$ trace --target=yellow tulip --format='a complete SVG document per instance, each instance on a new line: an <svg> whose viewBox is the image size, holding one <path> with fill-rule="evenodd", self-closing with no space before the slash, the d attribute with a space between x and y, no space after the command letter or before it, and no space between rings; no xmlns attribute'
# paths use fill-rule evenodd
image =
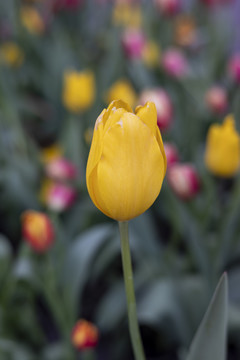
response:
<svg viewBox="0 0 240 360"><path fill-rule="evenodd" d="M142 58L145 65L149 67L153 67L160 63L160 49L156 43L152 41L148 41L150 42L147 42L143 49Z"/></svg>
<svg viewBox="0 0 240 360"><path fill-rule="evenodd" d="M240 137L235 128L235 124L234 120L233 115L228 115L222 125L217 124L213 124L210 128L207 137L205 157L205 163L208 169L214 174L218 176L225 177L230 177L236 174L239 168L240 162Z"/></svg>
<svg viewBox="0 0 240 360"><path fill-rule="evenodd" d="M63 98L63 102L65 107L70 111L75 113L86 110L92 105L95 97L95 81L94 74L90 71L83 71L79 72L75 71L67 71L64 75Z"/></svg>
<svg viewBox="0 0 240 360"><path fill-rule="evenodd" d="M111 86L106 95L106 102L109 103L117 99L119 99L129 104L131 106L129 107L134 107L136 103L137 99L137 96L135 91L133 87L129 81L125 79L120 79Z"/></svg>
<svg viewBox="0 0 240 360"><path fill-rule="evenodd" d="M22 63L24 58L24 54L20 47L15 43L13 42L5 42L0 48L0 60L11 66L16 67L17 67L21 66Z"/></svg>
<svg viewBox="0 0 240 360"><path fill-rule="evenodd" d="M21 22L26 29L31 33L34 34L39 35L43 33L45 29L45 26L44 21L39 12L34 8L30 6L22 6L20 10L20 18Z"/></svg>
<svg viewBox="0 0 240 360"><path fill-rule="evenodd" d="M116 0L113 9L112 17L112 21L115 26L121 26L126 27L130 26L135 28L139 28L142 24L143 20L142 19L142 12L141 7L137 4L130 4L126 1L118 0L117 2Z"/></svg>
<svg viewBox="0 0 240 360"><path fill-rule="evenodd" d="M91 147L88 160L86 177L88 190L93 203L106 215L118 221L127 221L139 215L147 210L153 203L159 194L166 171L166 159L161 136L157 123L157 113L154 103L149 102L143 106L138 106L134 114L129 105L120 100L111 102L107 110L105 108L96 121Z"/></svg>

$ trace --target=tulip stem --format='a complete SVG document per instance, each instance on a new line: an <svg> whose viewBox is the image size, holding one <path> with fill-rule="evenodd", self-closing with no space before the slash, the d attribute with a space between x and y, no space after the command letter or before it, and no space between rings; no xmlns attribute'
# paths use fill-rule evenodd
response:
<svg viewBox="0 0 240 360"><path fill-rule="evenodd" d="M128 221L119 222L120 235L121 241L122 263L123 267L123 271L125 286L126 296L127 300L128 318L130 335L134 354L136 360L145 360L145 356L142 343L137 317L136 306L135 292L134 291L133 276L130 249L129 245L128 226Z"/></svg>

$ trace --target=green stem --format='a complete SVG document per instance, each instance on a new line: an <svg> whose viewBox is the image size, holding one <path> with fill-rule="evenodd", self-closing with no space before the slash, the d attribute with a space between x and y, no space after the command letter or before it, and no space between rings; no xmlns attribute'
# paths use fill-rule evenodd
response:
<svg viewBox="0 0 240 360"><path fill-rule="evenodd" d="M122 258L123 270L127 303L128 315L129 327L130 335L134 354L136 360L145 360L145 356L141 339L139 327L137 318L136 305L135 294L134 289L132 268L130 250L129 244L128 229L128 222L119 222L120 235L121 241L121 246Z"/></svg>

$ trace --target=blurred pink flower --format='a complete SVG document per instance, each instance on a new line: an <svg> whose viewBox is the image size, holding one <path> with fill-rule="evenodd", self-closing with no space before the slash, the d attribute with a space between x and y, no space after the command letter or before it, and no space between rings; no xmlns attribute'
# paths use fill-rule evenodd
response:
<svg viewBox="0 0 240 360"><path fill-rule="evenodd" d="M52 0L52 7L54 11L65 10L76 10L83 4L84 0Z"/></svg>
<svg viewBox="0 0 240 360"><path fill-rule="evenodd" d="M169 184L171 188L177 196L183 200L189 200L193 198L200 190L200 182L198 174L195 168L192 164L181 164L177 163L172 165L168 170L167 175L167 179Z"/></svg>
<svg viewBox="0 0 240 360"><path fill-rule="evenodd" d="M180 10L181 6L181 0L155 0L155 4L158 9L165 15L174 15Z"/></svg>
<svg viewBox="0 0 240 360"><path fill-rule="evenodd" d="M170 48L163 53L162 58L162 65L164 70L170 75L174 77L180 78L186 75L186 74L188 70L188 63L186 58L182 52L176 48Z"/></svg>
<svg viewBox="0 0 240 360"><path fill-rule="evenodd" d="M208 6L224 5L227 4L231 3L234 0L202 0L202 2L206 4Z"/></svg>
<svg viewBox="0 0 240 360"><path fill-rule="evenodd" d="M179 156L178 151L175 145L171 143L168 143L164 142L164 148L167 161L167 169L174 164L179 162Z"/></svg>
<svg viewBox="0 0 240 360"><path fill-rule="evenodd" d="M221 114L225 112L227 108L228 105L227 94L225 89L219 86L213 86L207 91L205 95L205 99L206 103L210 110L214 113Z"/></svg>
<svg viewBox="0 0 240 360"><path fill-rule="evenodd" d="M237 82L238 83L240 83L240 53L237 53L231 57L228 64L228 69L229 73L233 80Z"/></svg>
<svg viewBox="0 0 240 360"><path fill-rule="evenodd" d="M132 59L136 58L140 58L142 55L146 41L145 37L143 33L140 29L134 28L127 28L124 32L122 36L122 45L125 53L128 58Z"/></svg>
<svg viewBox="0 0 240 360"><path fill-rule="evenodd" d="M160 130L164 130L170 127L170 126L172 122L173 114L173 110L171 100L167 92L160 88L154 88L150 89L147 89L142 92L139 99L139 103L143 105L148 101L154 102L156 107L157 113L157 122L160 129Z"/></svg>
<svg viewBox="0 0 240 360"><path fill-rule="evenodd" d="M72 205L77 195L76 190L72 187L71 186L59 183L54 183L56 184L52 184L48 191L46 198L46 204L51 210L59 212L63 211Z"/></svg>
<svg viewBox="0 0 240 360"><path fill-rule="evenodd" d="M56 180L63 181L68 180L75 179L77 175L77 169L74 164L73 164L69 161L63 158L58 158L46 164L46 172L47 176Z"/></svg>

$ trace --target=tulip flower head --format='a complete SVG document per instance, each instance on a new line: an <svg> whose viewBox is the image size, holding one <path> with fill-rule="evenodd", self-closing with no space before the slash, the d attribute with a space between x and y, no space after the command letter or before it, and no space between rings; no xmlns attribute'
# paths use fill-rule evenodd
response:
<svg viewBox="0 0 240 360"><path fill-rule="evenodd" d="M211 125L207 135L205 155L205 163L209 171L218 176L223 177L231 177L235 175L239 169L240 161L240 137L238 133L235 128L235 124L233 115L228 115L222 125L216 124Z"/></svg>
<svg viewBox="0 0 240 360"><path fill-rule="evenodd" d="M86 349L93 348L97 345L99 336L98 333L98 329L91 323L85 320L79 320L74 327L72 333L71 337L72 343L78 350L82 350Z"/></svg>
<svg viewBox="0 0 240 360"><path fill-rule="evenodd" d="M127 221L141 214L151 206L159 194L166 171L166 158L160 132L157 123L157 113L154 103L149 102L143 106L138 106L134 114L129 105L120 100L112 102L107 109L103 110L96 122L90 151L87 166L86 180L89 194L94 204L106 215L118 221Z"/></svg>
<svg viewBox="0 0 240 360"><path fill-rule="evenodd" d="M131 28L127 28L124 32L122 36L122 43L123 49L127 57L131 59L137 59L141 58L144 48L146 41L145 37L143 33L140 29Z"/></svg>
<svg viewBox="0 0 240 360"><path fill-rule="evenodd" d="M170 16L170 15L174 15L180 10L181 6L181 1L179 0L155 0L155 4L158 9L165 15Z"/></svg>
<svg viewBox="0 0 240 360"><path fill-rule="evenodd" d="M82 5L83 1L84 0L54 0L53 3L53 10L55 11L66 10L70 10L74 11L78 10L78 8Z"/></svg>
<svg viewBox="0 0 240 360"><path fill-rule="evenodd" d="M68 71L64 73L63 95L63 103L66 108L71 112L76 113L87 110L93 103L95 96L95 83L94 74L90 71L83 71L79 72L75 71Z"/></svg>
<svg viewBox="0 0 240 360"><path fill-rule="evenodd" d="M230 60L228 66L228 70L231 77L235 82L240 83L240 53L236 53Z"/></svg>
<svg viewBox="0 0 240 360"><path fill-rule="evenodd" d="M170 76L178 78L185 76L188 71L188 64L187 60L184 55L180 50L174 48L170 48L163 53L162 58L162 66L165 72L169 74Z"/></svg>
<svg viewBox="0 0 240 360"><path fill-rule="evenodd" d="M45 24L43 19L40 14L34 7L28 6L22 6L20 10L20 16L21 22L26 29L31 33L35 35L39 35L43 33L45 29Z"/></svg>
<svg viewBox="0 0 240 360"><path fill-rule="evenodd" d="M131 106L129 107L134 107L136 103L137 96L135 91L132 85L128 80L124 79L120 79L111 86L107 93L106 98L106 102L110 103L116 99L119 99L129 104Z"/></svg>
<svg viewBox="0 0 240 360"><path fill-rule="evenodd" d="M145 43L142 52L142 60L144 64L148 67L154 67L158 64L160 57L160 49L158 45L153 41L145 41Z"/></svg>
<svg viewBox="0 0 240 360"><path fill-rule="evenodd" d="M167 166L169 170L170 166L174 164L179 162L179 156L178 151L175 145L170 143L164 143L164 148L166 156L167 162Z"/></svg>
<svg viewBox="0 0 240 360"><path fill-rule="evenodd" d="M219 86L213 86L206 92L205 99L207 104L209 108L213 113L220 114L224 113L226 110L228 105L227 94L225 89Z"/></svg>
<svg viewBox="0 0 240 360"><path fill-rule="evenodd" d="M43 213L31 210L24 212L22 216L22 231L24 239L25 239L36 252L43 252L47 250L52 244L54 240L54 229L52 224L49 218Z"/></svg>
<svg viewBox="0 0 240 360"><path fill-rule="evenodd" d="M2 61L10 66L15 67L20 67L23 62L24 58L24 54L20 47L15 43L13 42L7 42L0 46L0 59L1 63Z"/></svg>
<svg viewBox="0 0 240 360"><path fill-rule="evenodd" d="M168 170L167 179L169 184L173 191L177 196L183 200L190 200L199 192L200 188L200 182L199 177L196 170L194 166L190 164L184 164L176 163L171 166Z"/></svg>
<svg viewBox="0 0 240 360"><path fill-rule="evenodd" d="M57 212L61 212L65 210L71 206L74 202L77 196L76 190L71 186L63 183L53 182L49 187L47 191L46 190L45 202L49 209L50 209Z"/></svg>
<svg viewBox="0 0 240 360"><path fill-rule="evenodd" d="M60 145L56 144L53 144L49 146L42 149L41 152L41 161L46 164L56 160L59 158L61 158L63 155L63 149Z"/></svg>
<svg viewBox="0 0 240 360"><path fill-rule="evenodd" d="M51 178L59 181L63 181L75 179L77 175L77 168L69 161L63 158L60 158L60 157L46 164L46 168L45 168L47 176Z"/></svg>

